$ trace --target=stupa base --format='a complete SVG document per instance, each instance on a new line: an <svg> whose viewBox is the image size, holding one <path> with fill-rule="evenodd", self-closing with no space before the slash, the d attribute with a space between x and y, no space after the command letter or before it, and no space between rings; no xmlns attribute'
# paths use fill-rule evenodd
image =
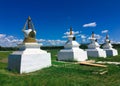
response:
<svg viewBox="0 0 120 86"><path fill-rule="evenodd" d="M102 49L86 49L87 53L88 56L93 57L101 57L106 58L106 52Z"/></svg>
<svg viewBox="0 0 120 86"><path fill-rule="evenodd" d="M115 49L103 49L106 51L106 55L109 56L114 56L118 55L118 51Z"/></svg>
<svg viewBox="0 0 120 86"><path fill-rule="evenodd" d="M22 45L26 48L24 50L18 51L13 52L8 58L8 69L14 71L21 73L19 74L32 72L46 67L52 66L51 65L51 57L50 53L45 52L47 51L40 50L40 46L39 48L40 45L36 43L26 43ZM32 47L33 46L35 47Z"/></svg>
<svg viewBox="0 0 120 86"><path fill-rule="evenodd" d="M61 61L84 61L88 59L87 56L87 52L82 50L78 48L76 49L66 49L60 50L60 52L58 54L58 60Z"/></svg>

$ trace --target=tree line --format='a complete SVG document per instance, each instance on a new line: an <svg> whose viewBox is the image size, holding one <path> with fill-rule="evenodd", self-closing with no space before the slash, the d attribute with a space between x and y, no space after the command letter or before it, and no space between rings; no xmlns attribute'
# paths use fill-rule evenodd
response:
<svg viewBox="0 0 120 86"><path fill-rule="evenodd" d="M41 49L46 50L59 49L64 49L64 46L42 46ZM20 49L17 47L4 47L0 46L0 51L15 51ZM88 48L87 45L89 44L81 44L80 47L82 49L87 49ZM115 49L120 48L120 44L112 44L114 49L115 48L117 48ZM101 49L103 45L104 44L101 44Z"/></svg>

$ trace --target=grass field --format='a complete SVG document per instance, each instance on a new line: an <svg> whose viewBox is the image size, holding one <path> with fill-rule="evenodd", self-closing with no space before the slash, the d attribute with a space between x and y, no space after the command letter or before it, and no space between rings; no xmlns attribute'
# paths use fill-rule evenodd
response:
<svg viewBox="0 0 120 86"><path fill-rule="evenodd" d="M109 67L105 68L97 67L81 65L77 64L74 64L77 62L64 62L56 61L57 57L57 55L56 57L58 51L57 49L55 50L47 50L52 53L52 66L48 68L45 68L41 70L34 72L26 74L23 74L21 75L15 72L11 72L7 70L7 59L8 55L12 52L0 52L0 86L120 86L120 65L111 65L105 64ZM120 62L120 55L117 55L119 56L104 58L99 58L93 60L100 61L115 61ZM108 72L102 75L99 73L102 71L108 71ZM91 58L89 59L94 59L92 58ZM119 50L120 52L120 49L118 49Z"/></svg>

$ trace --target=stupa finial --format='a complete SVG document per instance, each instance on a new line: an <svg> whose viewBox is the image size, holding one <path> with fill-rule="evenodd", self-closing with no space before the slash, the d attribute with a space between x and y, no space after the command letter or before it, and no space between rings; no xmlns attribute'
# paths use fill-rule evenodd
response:
<svg viewBox="0 0 120 86"><path fill-rule="evenodd" d="M107 33L106 35L106 39L109 39L109 37Z"/></svg>
<svg viewBox="0 0 120 86"><path fill-rule="evenodd" d="M72 32L72 27L70 27L70 35L74 34Z"/></svg>
<svg viewBox="0 0 120 86"><path fill-rule="evenodd" d="M31 19L31 17L29 15L28 18L29 22Z"/></svg>
<svg viewBox="0 0 120 86"><path fill-rule="evenodd" d="M94 38L94 32L92 30L92 38Z"/></svg>
<svg viewBox="0 0 120 86"><path fill-rule="evenodd" d="M29 16L27 20L28 22L28 29L32 29L31 21L31 17Z"/></svg>

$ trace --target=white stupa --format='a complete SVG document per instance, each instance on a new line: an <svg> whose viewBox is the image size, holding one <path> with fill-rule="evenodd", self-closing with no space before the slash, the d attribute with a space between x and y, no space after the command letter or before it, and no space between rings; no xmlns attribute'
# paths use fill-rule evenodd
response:
<svg viewBox="0 0 120 86"><path fill-rule="evenodd" d="M72 28L70 28L70 33L69 31L70 34L68 36L68 41L65 43L64 48L65 49L60 50L58 54L58 60L61 61L84 61L88 59L87 56L87 52L79 48L80 44L75 41L75 38L73 34Z"/></svg>
<svg viewBox="0 0 120 86"><path fill-rule="evenodd" d="M13 52L8 58L8 68L9 70L13 70L19 72L20 74L25 73L33 72L34 71L47 67L51 66L51 54L46 52L46 51L40 49L41 44L39 44L37 43L35 38L36 34L36 32L33 26L33 25L32 21L30 17L28 17L27 21L23 29L24 34L25 38L22 44L19 44L20 50L18 51Z"/></svg>
<svg viewBox="0 0 120 86"><path fill-rule="evenodd" d="M106 55L106 52L102 49L101 49L99 44L98 44L97 40L94 35L94 32L92 32L92 35L90 39L91 43L88 45L88 49L86 49L87 53L88 56L93 57L104 57L105 59Z"/></svg>
<svg viewBox="0 0 120 86"><path fill-rule="evenodd" d="M108 34L106 36L105 42L103 46L103 49L106 51L106 55L109 56L114 56L118 55L118 51L116 49L112 48L111 42L110 42Z"/></svg>

